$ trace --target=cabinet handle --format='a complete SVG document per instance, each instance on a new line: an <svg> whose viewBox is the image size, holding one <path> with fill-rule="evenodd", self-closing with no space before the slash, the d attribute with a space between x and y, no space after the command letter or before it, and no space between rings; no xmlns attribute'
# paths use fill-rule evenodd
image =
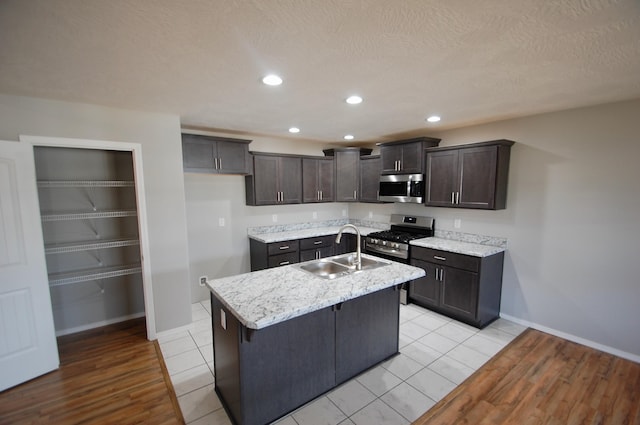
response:
<svg viewBox="0 0 640 425"><path fill-rule="evenodd" d="M459 204L460 202L460 192L456 192L456 204Z"/></svg>
<svg viewBox="0 0 640 425"><path fill-rule="evenodd" d="M288 244L287 246L280 246L279 249L282 250L289 249L289 248Z"/></svg>
<svg viewBox="0 0 640 425"><path fill-rule="evenodd" d="M220 158L218 158L218 164L220 171L222 168L222 159Z"/></svg>
<svg viewBox="0 0 640 425"><path fill-rule="evenodd" d="M455 193L453 192L451 192L451 203L454 204L455 204Z"/></svg>
<svg viewBox="0 0 640 425"><path fill-rule="evenodd" d="M353 194L353 198L356 199L357 199L357 190L354 190Z"/></svg>
<svg viewBox="0 0 640 425"><path fill-rule="evenodd" d="M288 261L284 261L279 263L280 266L285 265L287 265L291 263Z"/></svg>
<svg viewBox="0 0 640 425"><path fill-rule="evenodd" d="M444 269L441 268L440 271L440 281L443 282L444 280Z"/></svg>
<svg viewBox="0 0 640 425"><path fill-rule="evenodd" d="M434 254L433 258L437 260L446 261L446 258L441 256L435 256Z"/></svg>
<svg viewBox="0 0 640 425"><path fill-rule="evenodd" d="M322 244L322 241L314 241L314 245L317 245Z"/></svg>
<svg viewBox="0 0 640 425"><path fill-rule="evenodd" d="M323 198L323 191L320 191L320 199L322 202Z"/></svg>

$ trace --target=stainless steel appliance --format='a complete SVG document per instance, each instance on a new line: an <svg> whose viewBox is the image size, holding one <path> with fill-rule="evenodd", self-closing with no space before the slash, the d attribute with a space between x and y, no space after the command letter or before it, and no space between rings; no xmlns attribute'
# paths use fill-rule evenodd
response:
<svg viewBox="0 0 640 425"><path fill-rule="evenodd" d="M407 203L423 203L424 199L424 178L423 174L396 174L392 175L381 175L379 182L379 200L383 201Z"/></svg>
<svg viewBox="0 0 640 425"><path fill-rule="evenodd" d="M430 217L393 214L390 221L391 225L390 229L383 231L370 233L365 239L365 251L369 254L399 262L408 264L410 261L410 240L432 237L434 233L434 219ZM403 288L403 292L401 292L401 302L406 305L406 288Z"/></svg>

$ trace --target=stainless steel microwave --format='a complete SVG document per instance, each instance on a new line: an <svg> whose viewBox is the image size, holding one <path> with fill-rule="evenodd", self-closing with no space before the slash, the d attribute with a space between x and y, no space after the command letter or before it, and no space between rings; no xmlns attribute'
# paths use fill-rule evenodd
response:
<svg viewBox="0 0 640 425"><path fill-rule="evenodd" d="M383 201L407 203L423 203L424 199L424 178L422 174L398 174L394 175L381 175L379 185L379 200Z"/></svg>

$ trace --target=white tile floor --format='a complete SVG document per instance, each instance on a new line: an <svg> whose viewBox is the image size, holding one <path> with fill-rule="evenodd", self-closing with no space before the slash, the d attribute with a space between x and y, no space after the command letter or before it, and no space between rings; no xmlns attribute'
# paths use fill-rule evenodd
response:
<svg viewBox="0 0 640 425"><path fill-rule="evenodd" d="M278 421L277 425L363 425L408 424L415 420L464 380L524 330L522 326L501 319L480 330L411 304L400 308L400 354L360 375L328 393L314 400ZM214 390L213 357L210 301L192 304L193 322L189 329L162 335L159 342L186 424L213 425L231 424Z"/></svg>

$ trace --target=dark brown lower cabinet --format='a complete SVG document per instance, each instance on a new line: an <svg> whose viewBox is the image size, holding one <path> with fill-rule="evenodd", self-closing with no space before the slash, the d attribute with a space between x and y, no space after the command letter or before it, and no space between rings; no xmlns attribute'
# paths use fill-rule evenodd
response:
<svg viewBox="0 0 640 425"><path fill-rule="evenodd" d="M256 425L270 423L361 372L398 353L399 290L392 287L310 313L258 330L249 329L243 326L215 296L211 295L215 376L215 390L234 423L240 425Z"/></svg>
<svg viewBox="0 0 640 425"><path fill-rule="evenodd" d="M411 282L409 286L409 299L415 303L474 326L482 328L499 317L504 253L502 252L486 257L478 257L419 247L412 247L411 265L425 269L426 276Z"/></svg>

